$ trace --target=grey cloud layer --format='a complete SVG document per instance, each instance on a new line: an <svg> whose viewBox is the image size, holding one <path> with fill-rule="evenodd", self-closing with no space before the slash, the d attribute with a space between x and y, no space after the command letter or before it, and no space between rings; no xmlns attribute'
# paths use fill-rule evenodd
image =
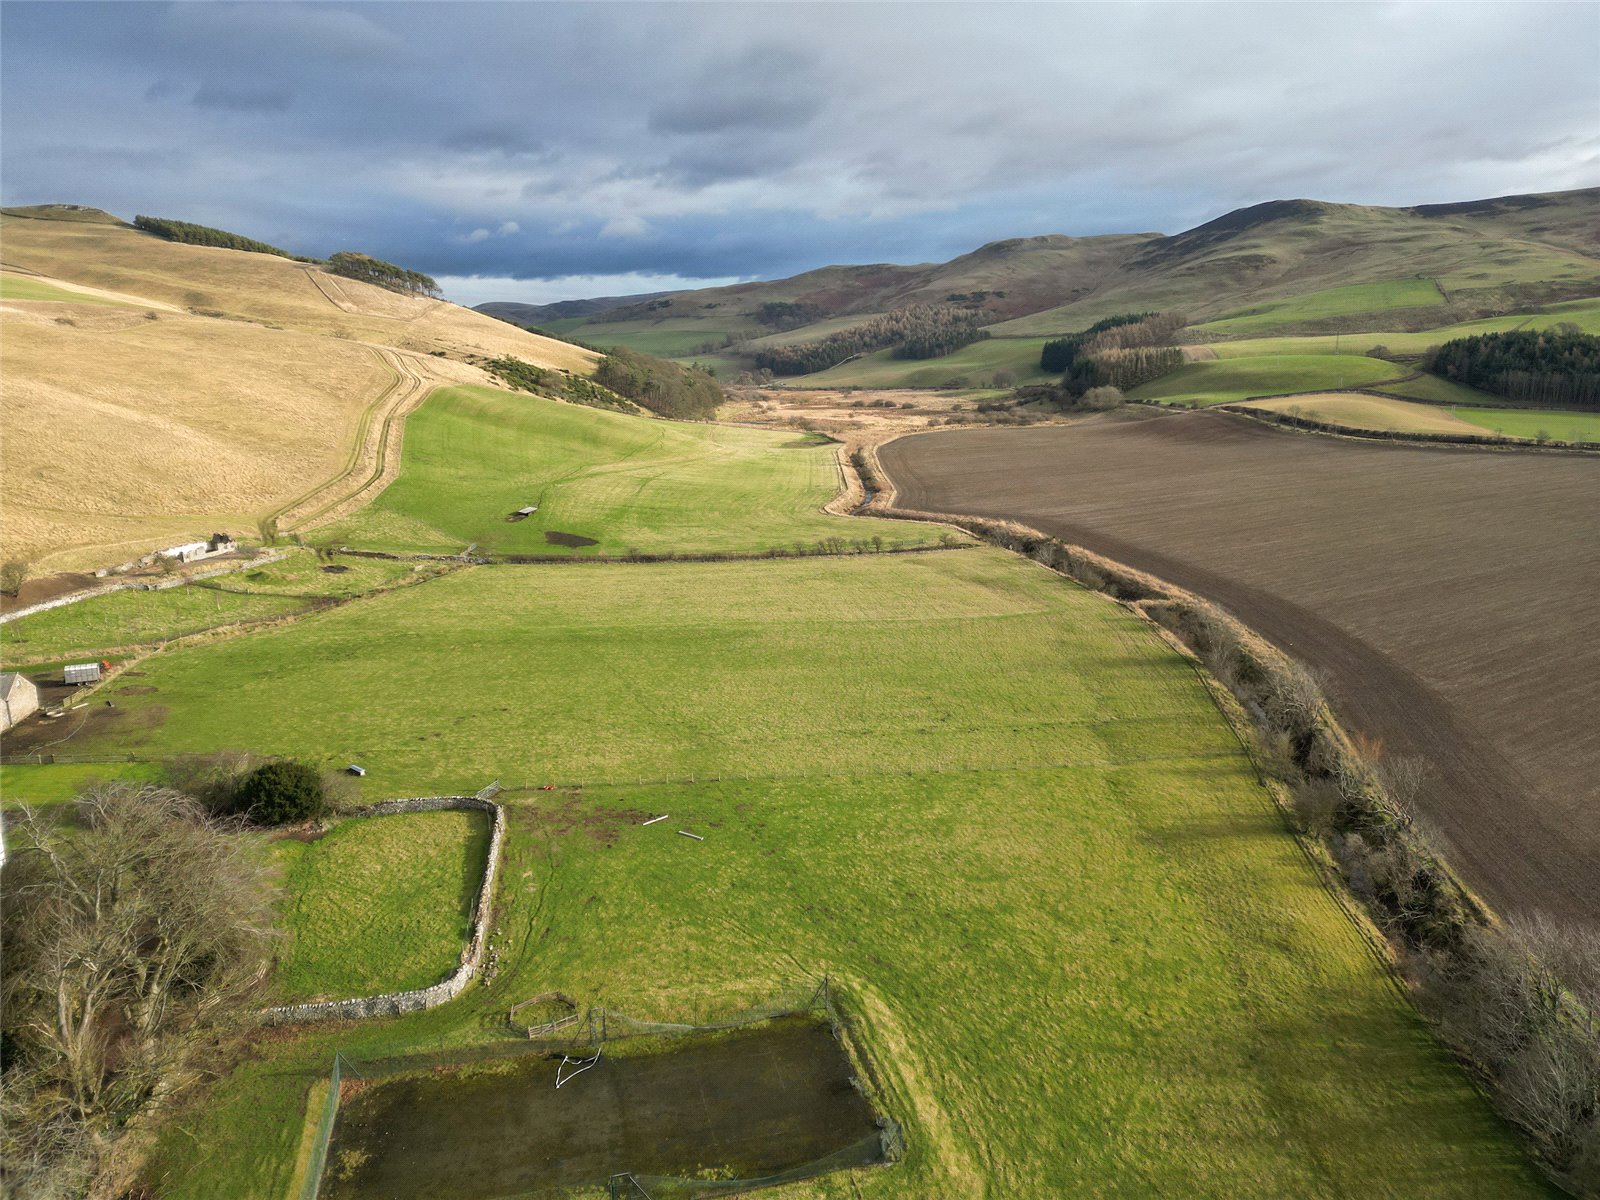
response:
<svg viewBox="0 0 1600 1200"><path fill-rule="evenodd" d="M1240 204L1289 195L1389 204L1436 201L1600 183L1600 34L1592 4L967 6L430 4L425 5L6 4L3 44L3 195L6 203L71 200L208 221L309 253L356 246L447 276L774 275L829 261L945 258L996 236L1182 228Z"/></svg>

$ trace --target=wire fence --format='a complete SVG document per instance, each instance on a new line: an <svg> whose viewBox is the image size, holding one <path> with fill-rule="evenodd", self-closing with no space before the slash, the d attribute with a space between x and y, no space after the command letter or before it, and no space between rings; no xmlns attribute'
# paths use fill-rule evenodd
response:
<svg viewBox="0 0 1600 1200"><path fill-rule="evenodd" d="M333 1130L339 1106L341 1086L341 1068L340 1055L336 1051L329 1082L328 1095L312 1143L303 1183L299 1193L299 1200L316 1200L320 1191Z"/></svg>

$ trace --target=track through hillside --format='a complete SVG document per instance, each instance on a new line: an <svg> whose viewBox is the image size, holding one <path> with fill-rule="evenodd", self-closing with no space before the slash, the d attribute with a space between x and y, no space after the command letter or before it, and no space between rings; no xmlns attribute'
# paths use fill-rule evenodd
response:
<svg viewBox="0 0 1600 1200"><path fill-rule="evenodd" d="M425 370L408 355L387 348L371 347L373 354L394 374L390 383L363 413L349 463L338 476L269 513L263 519L275 521L280 532L300 532L333 521L358 509L384 490L399 472L405 420L427 397L441 381L425 377Z"/></svg>

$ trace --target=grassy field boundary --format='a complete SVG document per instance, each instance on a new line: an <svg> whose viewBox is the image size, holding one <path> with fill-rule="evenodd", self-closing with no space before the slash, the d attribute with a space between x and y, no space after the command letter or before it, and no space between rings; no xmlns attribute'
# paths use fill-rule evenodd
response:
<svg viewBox="0 0 1600 1200"><path fill-rule="evenodd" d="M313 597L284 597L290 599L304 599L306 604L297 611L224 624L183 632L170 637L153 641L95 648L93 654L123 658L118 667L125 668L150 655L172 647L231 637L294 622L350 604L372 599L403 588L418 586L452 573L447 570L421 577L406 579L352 595ZM53 655L46 659L8 663L8 669L25 670L60 660L61 655ZM98 684L80 693L84 698L99 688ZM270 593L235 592L230 594L261 595ZM79 656L92 652L84 649Z"/></svg>
<svg viewBox="0 0 1600 1200"><path fill-rule="evenodd" d="M1489 433L1482 435L1370 429L1264 409L1254 409L1235 404L1221 404L1213 409L1284 429L1319 435L1391 442L1426 447L1444 447L1589 455L1600 454L1600 443L1541 442L1531 439L1510 438ZM1384 397L1382 393L1362 390L1362 394Z"/></svg>
<svg viewBox="0 0 1600 1200"><path fill-rule="evenodd" d="M876 466L887 500L862 508L874 516L945 524L1025 557L1125 607L1161 631L1164 640L1184 651L1259 775L1287 788L1288 771L1333 787L1345 809L1320 832L1270 785L1271 801L1310 865L1378 959L1401 996L1465 1068L1474 1086L1518 1133L1553 1183L1575 1194L1591 1194L1600 1127L1550 1088L1529 1093L1520 1089L1513 1056L1527 1048L1495 1046L1488 1017L1475 1027L1461 1013L1521 993L1543 1020L1520 1031L1582 1076L1600 1067L1600 1022L1458 876L1344 728L1313 679L1292 657L1207 599L1152 575L1016 522L892 507L896 494L873 449L859 461ZM1400 858L1396 878L1425 879L1416 894L1359 896L1352 876L1387 853ZM1341 869L1329 843L1343 828L1353 829L1363 849ZM1274 773L1264 765L1275 758L1284 766Z"/></svg>

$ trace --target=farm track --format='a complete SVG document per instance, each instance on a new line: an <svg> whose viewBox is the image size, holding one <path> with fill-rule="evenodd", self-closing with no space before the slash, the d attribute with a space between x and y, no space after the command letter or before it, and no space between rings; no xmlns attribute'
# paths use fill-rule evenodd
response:
<svg viewBox="0 0 1600 1200"><path fill-rule="evenodd" d="M435 386L406 361L406 356L387 348L371 347L372 351L394 376L390 384L363 413L349 463L339 475L287 504L265 515L266 520L276 521L281 532L300 531L344 517L370 501L391 483L400 470L405 418L424 402Z"/></svg>
<svg viewBox="0 0 1600 1200"><path fill-rule="evenodd" d="M1430 771L1415 800L1467 882L1506 915L1536 913L1600 920L1600 744L1591 726L1600 697L1600 524L1592 500L1600 491L1600 465L1590 460L1295 437L1221 412L1133 415L1069 427L951 432L901 439L878 452L903 508L1016 520L1209 597L1296 658L1321 671L1343 724L1397 754L1423 759Z"/></svg>

